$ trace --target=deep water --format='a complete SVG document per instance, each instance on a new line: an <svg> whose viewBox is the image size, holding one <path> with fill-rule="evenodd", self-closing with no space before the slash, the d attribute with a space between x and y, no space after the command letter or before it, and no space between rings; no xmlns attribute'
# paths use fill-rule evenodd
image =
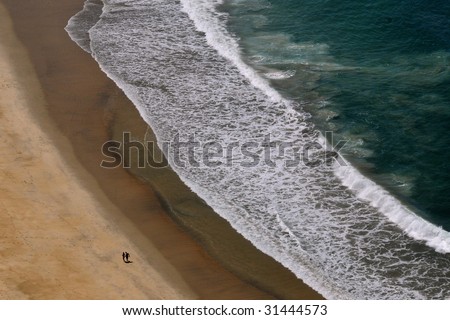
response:
<svg viewBox="0 0 450 320"><path fill-rule="evenodd" d="M286 96L297 100L313 115L312 119L322 131L334 131L335 139L349 140L342 153L368 177L382 186L429 221L450 231L450 133L450 14L450 1L346 0L338 1L296 0L270 1L242 0L227 2L221 9L230 14L228 28L238 37L242 53L253 66L272 80L272 84Z"/></svg>

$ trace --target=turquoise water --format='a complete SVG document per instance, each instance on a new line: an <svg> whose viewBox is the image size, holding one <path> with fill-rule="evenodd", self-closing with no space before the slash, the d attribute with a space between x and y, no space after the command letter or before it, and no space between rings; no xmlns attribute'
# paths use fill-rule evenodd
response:
<svg viewBox="0 0 450 320"><path fill-rule="evenodd" d="M312 121L323 131L333 131L338 139L350 140L342 153L367 176L382 186L429 221L450 231L450 136L448 132L450 125L450 1L399 1L390 0L336 1L298 0L266 1L244 0L227 2L221 9L230 14L228 27L237 37L243 54L251 65L268 77L273 85L286 96L298 100L305 110L313 115Z"/></svg>

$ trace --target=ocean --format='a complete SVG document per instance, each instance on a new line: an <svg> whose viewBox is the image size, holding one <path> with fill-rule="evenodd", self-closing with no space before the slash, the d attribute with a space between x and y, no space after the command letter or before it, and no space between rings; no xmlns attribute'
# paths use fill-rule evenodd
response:
<svg viewBox="0 0 450 320"><path fill-rule="evenodd" d="M446 132L450 118L450 67L450 4L440 1L341 1L189 0L174 1L168 0L88 0L83 10L71 19L66 29L74 41L94 57L103 71L125 92L154 131L171 166L184 182L258 249L273 257L327 298L354 299L442 299L450 297L450 252L449 175L450 137Z"/></svg>

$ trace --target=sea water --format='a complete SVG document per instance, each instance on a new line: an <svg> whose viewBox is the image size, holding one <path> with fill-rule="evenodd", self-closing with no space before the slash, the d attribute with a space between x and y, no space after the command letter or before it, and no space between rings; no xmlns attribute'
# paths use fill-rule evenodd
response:
<svg viewBox="0 0 450 320"><path fill-rule="evenodd" d="M446 182L448 151L445 127L448 122L448 27L448 5L433 6L424 2L364 1L310 1L120 0L92 1L86 3L84 10L71 19L67 28L73 40L93 55L102 69L125 92L154 131L162 148L167 141L173 144L166 151L167 160L183 181L257 248L273 257L327 298L398 298L445 298L450 296L450 239L448 229ZM326 131L333 132L332 139L349 141L339 152L348 161L321 161L335 155L328 147L334 145ZM204 146L209 144L209 151L244 149L248 152L228 152L212 164L204 162ZM297 154L306 155L307 160L292 164ZM280 153L280 145L287 146L286 152Z"/></svg>
<svg viewBox="0 0 450 320"><path fill-rule="evenodd" d="M288 0L284 1L228 1L225 9L229 12L228 27L239 39L239 45L246 61L268 78L276 88L292 99L308 103L303 107L314 115L313 120L321 129L333 131L337 138L349 141L343 153L367 175L432 222L450 231L450 166L450 136L447 131L450 127L450 1L396 1L390 0L364 1L306 1Z"/></svg>

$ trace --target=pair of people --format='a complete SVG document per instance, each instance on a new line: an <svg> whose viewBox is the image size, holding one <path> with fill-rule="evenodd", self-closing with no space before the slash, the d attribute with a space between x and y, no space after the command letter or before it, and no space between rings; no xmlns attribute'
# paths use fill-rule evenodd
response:
<svg viewBox="0 0 450 320"><path fill-rule="evenodd" d="M122 257L124 262L127 263L131 263L133 262L129 260L130 256L131 255L127 252L123 252Z"/></svg>

